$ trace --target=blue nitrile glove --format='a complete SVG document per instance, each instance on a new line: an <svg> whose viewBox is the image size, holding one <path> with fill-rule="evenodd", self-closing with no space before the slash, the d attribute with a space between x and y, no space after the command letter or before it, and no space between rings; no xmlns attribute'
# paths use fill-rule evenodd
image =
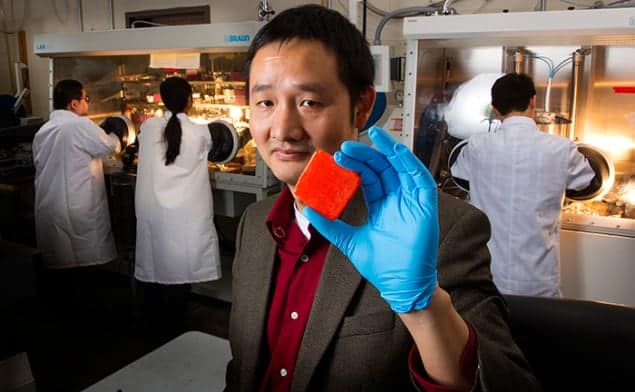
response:
<svg viewBox="0 0 635 392"><path fill-rule="evenodd" d="M352 226L340 220L330 221L308 207L303 208L303 213L309 220L316 230L348 257L363 277L373 284L395 312L405 313L426 308L437 285L437 256L439 241L439 230L437 206L438 195L435 181L425 167L408 148L397 142L379 127L372 127L369 131L369 137L379 150L357 142L348 141L343 143L340 150L334 156L337 163L360 174L368 212L368 220L361 226Z"/></svg>

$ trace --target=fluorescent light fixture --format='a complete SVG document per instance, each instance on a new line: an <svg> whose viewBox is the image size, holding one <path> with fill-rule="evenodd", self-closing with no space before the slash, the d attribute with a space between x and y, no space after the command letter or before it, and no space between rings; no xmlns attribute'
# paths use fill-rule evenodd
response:
<svg viewBox="0 0 635 392"><path fill-rule="evenodd" d="M162 68L185 69L196 69L200 67L200 53L152 53L150 56L150 68Z"/></svg>

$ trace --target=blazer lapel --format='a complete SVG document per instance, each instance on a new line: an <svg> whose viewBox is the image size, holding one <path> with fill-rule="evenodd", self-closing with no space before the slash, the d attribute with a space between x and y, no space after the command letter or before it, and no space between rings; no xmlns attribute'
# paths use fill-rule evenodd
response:
<svg viewBox="0 0 635 392"><path fill-rule="evenodd" d="M301 344L291 387L291 391L305 391L320 361L328 347L345 315L347 308L362 280L358 272L349 260L335 247L331 246L327 254L324 267ZM362 195L359 191L343 215L343 220L357 226L366 220L366 212Z"/></svg>
<svg viewBox="0 0 635 392"><path fill-rule="evenodd" d="M245 334L240 337L242 342L241 391L251 391L258 388L257 380L258 370L264 366L261 362L263 357L262 351L266 344L264 336L269 303L270 292L272 285L272 277L276 248L275 243L269 238L260 238L261 246L257 247L248 255L249 262L242 265L249 265L249 270L243 275L247 281L259 283L249 285L245 300L247 307L244 319L246 324L244 328Z"/></svg>

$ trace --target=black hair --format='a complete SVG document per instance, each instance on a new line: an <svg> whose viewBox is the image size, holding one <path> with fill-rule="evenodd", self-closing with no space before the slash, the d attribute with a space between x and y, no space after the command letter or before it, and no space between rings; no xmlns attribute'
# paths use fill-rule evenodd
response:
<svg viewBox="0 0 635 392"><path fill-rule="evenodd" d="M69 79L59 81L55 86L53 93L53 106L55 110L67 109L70 102L74 99L81 99L83 91L83 87L82 83L76 80Z"/></svg>
<svg viewBox="0 0 635 392"><path fill-rule="evenodd" d="M267 45L274 42L285 43L294 39L311 40L320 42L329 50L333 52L336 58L339 78L346 87L351 101L351 120L353 116L353 107L359 100L363 91L374 84L374 65L368 44L360 31L346 18L336 11L314 4L308 4L284 10L260 29L254 37L248 50L245 66L245 75L247 82L247 92L249 92L249 76L251 64L258 50Z"/></svg>
<svg viewBox="0 0 635 392"><path fill-rule="evenodd" d="M181 121L177 118L177 114L185 111L189 105L192 93L192 87L185 79L178 77L170 77L162 82L160 86L160 93L162 100L166 107L172 114L166 125L163 136L167 144L165 160L166 165L172 164L178 155L179 155L182 135Z"/></svg>
<svg viewBox="0 0 635 392"><path fill-rule="evenodd" d="M492 105L503 117L513 111L517 111L521 112L527 110L532 97L536 95L536 90L532 78L526 74L510 73L496 80L491 89L492 101Z"/></svg>

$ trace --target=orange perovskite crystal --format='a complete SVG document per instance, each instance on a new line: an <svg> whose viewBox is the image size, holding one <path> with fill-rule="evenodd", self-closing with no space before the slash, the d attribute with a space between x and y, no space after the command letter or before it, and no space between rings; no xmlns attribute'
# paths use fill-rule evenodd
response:
<svg viewBox="0 0 635 392"><path fill-rule="evenodd" d="M312 208L327 218L333 220L338 218L341 214L346 205L355 193L360 184L360 177L356 172L343 168L335 163L333 156L322 150L317 150L300 176L295 188L295 195L306 205Z"/></svg>

